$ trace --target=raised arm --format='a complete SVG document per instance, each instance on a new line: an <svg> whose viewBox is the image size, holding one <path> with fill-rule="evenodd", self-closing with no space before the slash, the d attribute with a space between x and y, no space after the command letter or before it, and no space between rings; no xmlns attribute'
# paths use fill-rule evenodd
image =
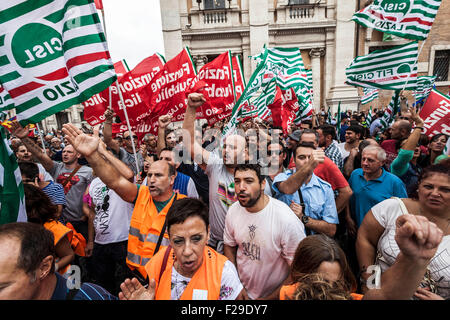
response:
<svg viewBox="0 0 450 320"><path fill-rule="evenodd" d="M171 123L172 119L172 115L167 114L167 115L160 116L158 119L158 126L157 147L157 153L158 157L159 157L161 150L165 148L166 146L165 134L167 126Z"/></svg>
<svg viewBox="0 0 450 320"><path fill-rule="evenodd" d="M196 110L206 101L203 94L197 93L191 93L188 97L188 102L184 120L183 123L183 141L189 141L191 145L186 145L186 149L189 151L191 159L192 159L205 171L208 162L209 156L209 152L203 148L195 139L195 126ZM190 136L185 137L186 133Z"/></svg>
<svg viewBox="0 0 450 320"><path fill-rule="evenodd" d="M426 217L415 215L406 214L398 217L396 221L396 232L395 239L400 249L400 252L394 264L382 274L379 289L371 289L365 294L364 299L389 300L404 300L409 299L413 296L423 277L431 260L434 256L438 247L442 240L443 236L443 232L433 223L429 221Z"/></svg>
<svg viewBox="0 0 450 320"><path fill-rule="evenodd" d="M136 198L138 189L136 185L127 180L112 164L104 159L98 151L98 148L100 140L98 136L98 132L92 136L85 134L80 130L71 124L64 124L63 131L65 133L68 140L79 153L84 156L89 163L96 174L109 188L114 190L124 201L133 202Z"/></svg>
<svg viewBox="0 0 450 320"><path fill-rule="evenodd" d="M20 138L23 143L27 148L38 160L43 166L47 172L51 171L54 165L53 161L46 153L44 149L44 151L28 136L29 130L28 128L23 128L17 121L13 121L11 125L11 130L12 134L18 138Z"/></svg>
<svg viewBox="0 0 450 320"><path fill-rule="evenodd" d="M121 175L131 182L132 182L134 178L134 174L132 170L123 162L116 157L110 152L106 149L106 145L101 139L99 143L98 151L103 158L105 159L117 169Z"/></svg>
<svg viewBox="0 0 450 320"><path fill-rule="evenodd" d="M104 114L106 121L105 119L103 130L103 139L106 145L110 148L117 154L119 153L120 146L118 142L116 140L112 139L112 122L114 115L114 113L112 109L107 109Z"/></svg>
<svg viewBox="0 0 450 320"><path fill-rule="evenodd" d="M325 158L323 150L319 150L314 150L308 163L293 174L286 180L282 182L280 182L277 186L280 191L285 194L293 194L298 191L299 188L304 184L306 180L312 173L319 163L323 163Z"/></svg>

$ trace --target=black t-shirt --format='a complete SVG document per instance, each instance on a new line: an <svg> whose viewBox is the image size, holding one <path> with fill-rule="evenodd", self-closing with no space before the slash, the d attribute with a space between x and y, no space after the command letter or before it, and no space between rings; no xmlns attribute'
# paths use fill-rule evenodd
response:
<svg viewBox="0 0 450 320"><path fill-rule="evenodd" d="M202 169L196 164L189 164L181 163L177 170L177 171L182 173L192 178L194 182L197 192L202 200L209 206L209 181L208 177Z"/></svg>

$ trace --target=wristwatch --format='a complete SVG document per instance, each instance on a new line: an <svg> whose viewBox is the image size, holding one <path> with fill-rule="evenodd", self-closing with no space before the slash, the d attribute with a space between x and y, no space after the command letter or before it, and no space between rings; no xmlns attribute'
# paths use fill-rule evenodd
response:
<svg viewBox="0 0 450 320"><path fill-rule="evenodd" d="M305 226L309 221L309 216L305 215L303 215L301 219L302 222Z"/></svg>

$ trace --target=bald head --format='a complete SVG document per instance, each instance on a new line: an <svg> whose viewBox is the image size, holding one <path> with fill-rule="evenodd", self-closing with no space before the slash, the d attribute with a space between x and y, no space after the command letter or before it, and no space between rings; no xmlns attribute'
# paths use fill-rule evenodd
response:
<svg viewBox="0 0 450 320"><path fill-rule="evenodd" d="M244 163L247 156L246 141L245 137L241 135L230 135L225 139L222 152L223 160L225 165L231 167L235 166L240 163Z"/></svg>
<svg viewBox="0 0 450 320"><path fill-rule="evenodd" d="M410 122L406 120L397 120L392 126L392 130L391 137L398 140L407 138L410 134L411 130L412 127Z"/></svg>

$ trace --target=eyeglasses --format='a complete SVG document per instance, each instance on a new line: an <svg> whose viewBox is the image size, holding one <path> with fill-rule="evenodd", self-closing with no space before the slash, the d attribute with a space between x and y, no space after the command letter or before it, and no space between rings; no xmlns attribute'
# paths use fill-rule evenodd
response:
<svg viewBox="0 0 450 320"><path fill-rule="evenodd" d="M128 136L123 139L127 140L130 140L130 136ZM135 135L133 135L133 139L137 139L138 137Z"/></svg>

